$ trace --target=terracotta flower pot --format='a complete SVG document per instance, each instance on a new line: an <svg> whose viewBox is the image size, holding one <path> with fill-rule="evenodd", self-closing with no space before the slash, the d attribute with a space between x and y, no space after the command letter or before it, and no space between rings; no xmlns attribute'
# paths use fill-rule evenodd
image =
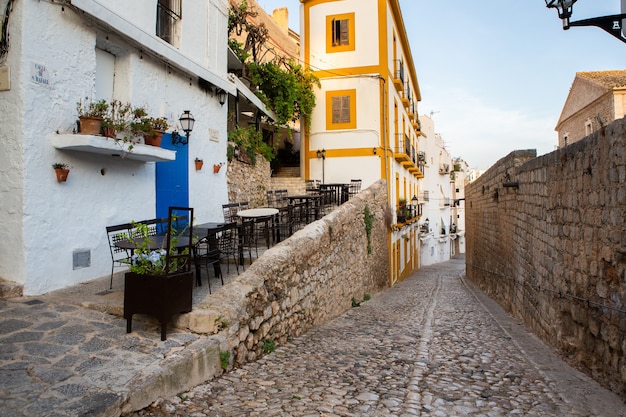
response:
<svg viewBox="0 0 626 417"><path fill-rule="evenodd" d="M144 137L144 142L146 145L150 145L158 147L162 146L161 145L162 138L164 131L161 131L157 130L153 136L148 136Z"/></svg>
<svg viewBox="0 0 626 417"><path fill-rule="evenodd" d="M103 118L99 117L84 116L80 116L80 133L88 135L100 135L101 125Z"/></svg>
<svg viewBox="0 0 626 417"><path fill-rule="evenodd" d="M203 166L203 161L199 160L196 160L195 163L195 167L197 171L201 170Z"/></svg>
<svg viewBox="0 0 626 417"><path fill-rule="evenodd" d="M55 169L57 180L60 184L60 182L65 182L67 179L68 175L70 171L69 169L61 168L55 168Z"/></svg>
<svg viewBox="0 0 626 417"><path fill-rule="evenodd" d="M114 138L115 138L116 134L115 129L110 127L106 127L108 128L103 128L103 133L105 137Z"/></svg>
<svg viewBox="0 0 626 417"><path fill-rule="evenodd" d="M214 164L214 173L219 173L220 169L221 169L221 165L219 164Z"/></svg>

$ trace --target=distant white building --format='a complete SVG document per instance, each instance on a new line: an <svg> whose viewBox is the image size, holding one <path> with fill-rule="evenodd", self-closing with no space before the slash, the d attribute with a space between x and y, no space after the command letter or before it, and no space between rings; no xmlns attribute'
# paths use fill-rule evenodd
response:
<svg viewBox="0 0 626 417"><path fill-rule="evenodd" d="M165 1L143 0L74 0L70 2L16 1L1 21L9 23L0 33L0 161L0 214L3 226L0 230L0 278L22 287L25 295L34 295L109 275L111 262L105 226L167 215L168 205L195 207L195 222L222 221L221 204L227 202L226 168L215 175L211 169L194 170L194 158L204 159L205 167L227 162L227 107L220 102L219 90L234 96L246 89L227 74L228 0ZM96 99L117 100L145 107L152 116L166 118L171 126L160 149L139 143L127 153L120 144L103 136L74 134L77 128L76 102ZM173 144L171 131L178 128L178 117L188 109L196 120L188 145ZM72 169L66 182L58 183L51 165L56 162L68 164Z"/></svg>
<svg viewBox="0 0 626 417"><path fill-rule="evenodd" d="M419 139L419 149L425 162L424 167L424 176L420 181L419 187L420 193L418 199L422 207L422 217L419 222L420 226L419 238L420 242L420 266L429 265L449 260L451 256L460 250L457 240L459 224L458 211L455 206L455 200L462 191L456 192L456 178L457 174L454 170L454 161L444 145L441 135L435 132L434 120L425 115L420 115L419 119L421 126L422 135Z"/></svg>

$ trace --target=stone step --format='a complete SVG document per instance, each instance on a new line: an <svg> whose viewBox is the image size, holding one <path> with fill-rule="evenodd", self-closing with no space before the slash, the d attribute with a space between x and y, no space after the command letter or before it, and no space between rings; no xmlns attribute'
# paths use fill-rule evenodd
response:
<svg viewBox="0 0 626 417"><path fill-rule="evenodd" d="M274 177L299 177L300 175L300 167L279 167L277 168L276 168L272 175Z"/></svg>
<svg viewBox="0 0 626 417"><path fill-rule="evenodd" d="M271 177L271 189L273 190L288 189L288 195L300 195L305 193L306 189L304 180L300 176L296 177Z"/></svg>

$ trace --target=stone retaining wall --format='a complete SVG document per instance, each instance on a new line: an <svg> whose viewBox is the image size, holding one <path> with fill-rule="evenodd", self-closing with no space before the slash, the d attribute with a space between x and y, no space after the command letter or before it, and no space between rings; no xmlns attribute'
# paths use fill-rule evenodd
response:
<svg viewBox="0 0 626 417"><path fill-rule="evenodd" d="M277 345L284 344L289 338L300 335L312 327L336 317L352 307L352 299L362 301L365 294L373 295L387 286L389 273L388 230L384 220L387 197L386 182L379 181L325 217L309 225L267 251L235 279L213 294L202 304L194 307L194 311L179 318L176 325L201 333L219 333L223 350L231 351L233 363L238 364L253 361L263 354L263 344L272 341ZM366 205L375 217L371 233L371 253L369 253L364 214ZM219 325L224 325L226 329L220 332Z"/></svg>
<svg viewBox="0 0 626 417"><path fill-rule="evenodd" d="M267 206L267 198L266 191L271 189L271 170L270 163L258 154L254 165L242 162L234 158L227 165L227 173L228 199L230 203L248 201L251 208L262 206Z"/></svg>
<svg viewBox="0 0 626 417"><path fill-rule="evenodd" d="M547 343L557 349L564 358L608 388L626 398L626 340L624 335L626 325L626 120L619 120L581 141L535 159L535 151L516 151L499 161L480 178L466 187L467 277L517 317L521 318Z"/></svg>

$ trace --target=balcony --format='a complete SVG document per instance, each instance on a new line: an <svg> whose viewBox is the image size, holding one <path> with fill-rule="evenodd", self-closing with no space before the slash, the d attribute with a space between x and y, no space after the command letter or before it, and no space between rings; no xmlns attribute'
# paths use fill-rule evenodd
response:
<svg viewBox="0 0 626 417"><path fill-rule="evenodd" d="M410 105L411 91L410 85L407 82L405 85L404 91L403 91L401 100L402 102L404 107L408 110Z"/></svg>
<svg viewBox="0 0 626 417"><path fill-rule="evenodd" d="M410 224L418 220L422 215L422 204L415 205L417 206L400 205L396 208L396 212L397 224L401 226L403 225Z"/></svg>
<svg viewBox="0 0 626 417"><path fill-rule="evenodd" d="M451 165L443 163L445 164L440 164L439 170L439 174L442 175L446 175L450 174L450 166Z"/></svg>
<svg viewBox="0 0 626 417"><path fill-rule="evenodd" d="M396 139L396 145L394 148L394 157L397 162L402 163L408 162L411 163L411 148L409 139L406 134L398 133Z"/></svg>
<svg viewBox="0 0 626 417"><path fill-rule="evenodd" d="M402 60L394 60L394 70L393 83L397 91L400 92L402 91L404 84L404 66Z"/></svg>
<svg viewBox="0 0 626 417"><path fill-rule="evenodd" d="M414 128L417 123L415 119L415 112L416 114L415 107L416 107L415 103L411 98L408 110L408 115L411 121Z"/></svg>

